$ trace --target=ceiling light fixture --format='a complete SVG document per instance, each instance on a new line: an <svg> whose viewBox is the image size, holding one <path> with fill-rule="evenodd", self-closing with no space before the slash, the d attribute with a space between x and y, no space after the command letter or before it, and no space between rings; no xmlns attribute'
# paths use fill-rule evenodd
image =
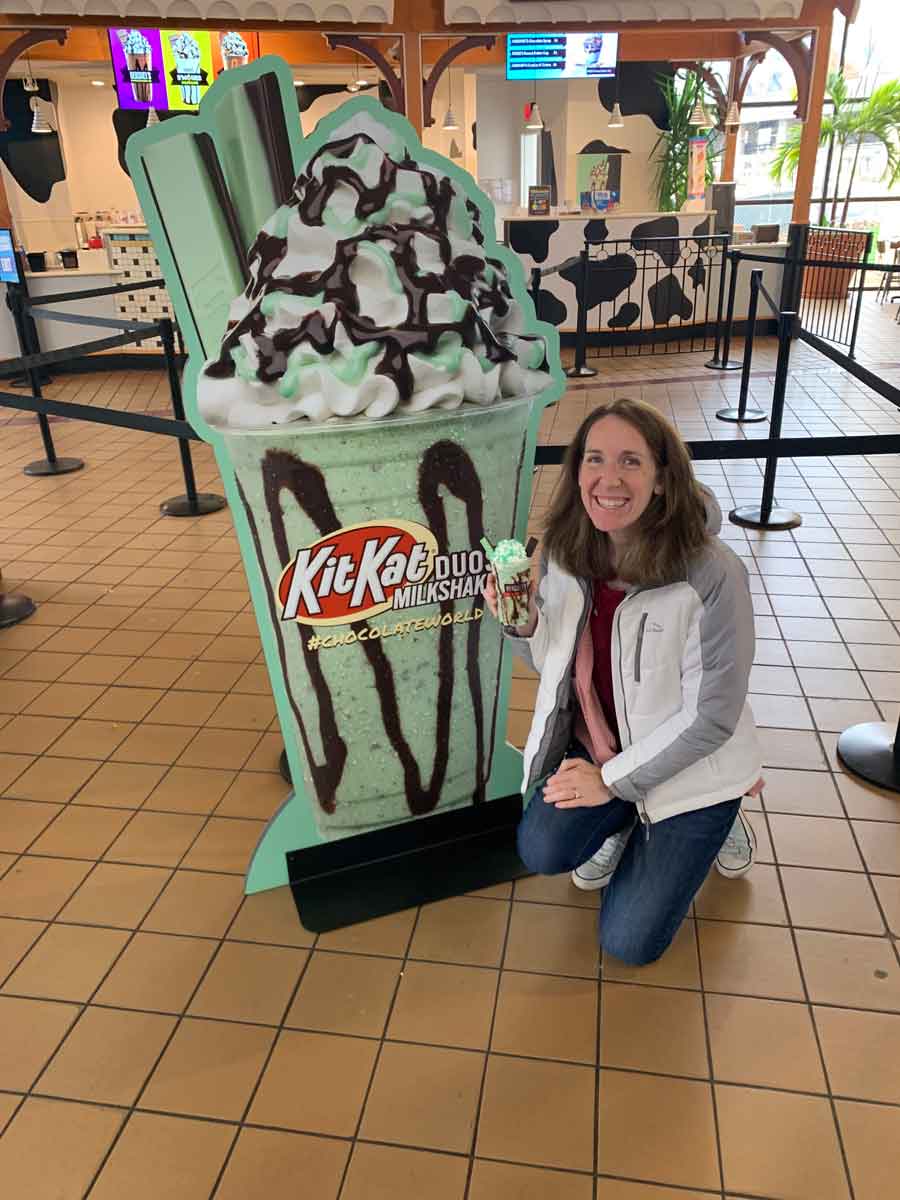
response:
<svg viewBox="0 0 900 1200"><path fill-rule="evenodd" d="M616 129L624 127L624 120L621 112L620 103L616 101L611 112L607 127L611 129Z"/></svg>
<svg viewBox="0 0 900 1200"><path fill-rule="evenodd" d="M91 81L91 85L97 87L104 87L106 82L102 80L92 79Z"/></svg>
<svg viewBox="0 0 900 1200"><path fill-rule="evenodd" d="M452 84L452 74L448 67L447 71L448 89L448 105L441 129L449 132L458 131L460 127L453 109Z"/></svg>
<svg viewBox="0 0 900 1200"><path fill-rule="evenodd" d="M29 102L30 107L33 113L33 118L31 128L31 132L37 134L49 134L55 132L45 113L44 106L36 96L32 96ZM47 105L52 109L52 106Z"/></svg>

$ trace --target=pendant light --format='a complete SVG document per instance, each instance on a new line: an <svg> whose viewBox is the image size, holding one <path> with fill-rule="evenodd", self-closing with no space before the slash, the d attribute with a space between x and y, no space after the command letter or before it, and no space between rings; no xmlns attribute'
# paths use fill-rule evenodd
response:
<svg viewBox="0 0 900 1200"><path fill-rule="evenodd" d="M29 104L33 114L33 118L31 128L31 132L37 134L49 134L54 132L53 128L50 124L45 114L43 106L40 101L36 96L32 95Z"/></svg>
<svg viewBox="0 0 900 1200"><path fill-rule="evenodd" d="M736 102L732 100L728 108L724 124L726 128L735 129L739 127L740 123L740 111Z"/></svg>
<svg viewBox="0 0 900 1200"><path fill-rule="evenodd" d="M349 81L346 86L346 90L351 93L356 93L360 90L361 86L359 78L358 63L356 59L354 59L354 78Z"/></svg>
<svg viewBox="0 0 900 1200"><path fill-rule="evenodd" d="M614 104L610 116L607 127L611 129L616 129L624 127L624 121L618 100Z"/></svg>
<svg viewBox="0 0 900 1200"><path fill-rule="evenodd" d="M23 78L23 90L28 93L34 93L38 92L39 88L37 81L33 76L30 61L26 58L25 62L26 64L27 73Z"/></svg>
<svg viewBox="0 0 900 1200"><path fill-rule="evenodd" d="M448 107L442 125L442 129L449 132L458 131L460 127L453 109L452 84L452 74L448 66L447 72L448 88ZM448 50L451 44L448 38Z"/></svg>
<svg viewBox="0 0 900 1200"><path fill-rule="evenodd" d="M148 111L148 115L146 125L146 129L159 124L160 120L156 109L151 107Z"/></svg>
<svg viewBox="0 0 900 1200"><path fill-rule="evenodd" d="M709 129L714 127L716 123L711 117L705 106L703 94L703 87L701 78L697 75L696 80L697 90L695 103L689 119L689 124L698 128L702 128Z"/></svg>
<svg viewBox="0 0 900 1200"><path fill-rule="evenodd" d="M451 143L449 149L449 157L452 159L457 159L462 158L462 152L455 139L451 139Z"/></svg>

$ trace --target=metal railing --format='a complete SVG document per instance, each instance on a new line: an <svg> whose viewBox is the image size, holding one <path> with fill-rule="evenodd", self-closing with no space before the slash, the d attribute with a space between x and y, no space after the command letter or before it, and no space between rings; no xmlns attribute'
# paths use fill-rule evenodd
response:
<svg viewBox="0 0 900 1200"><path fill-rule="evenodd" d="M871 253L874 237L872 232L817 226L810 226L806 229L802 257L819 260L826 265L809 267L804 271L799 310L801 321L804 327L829 343L846 346L850 357L854 357L865 288L867 259Z"/></svg>

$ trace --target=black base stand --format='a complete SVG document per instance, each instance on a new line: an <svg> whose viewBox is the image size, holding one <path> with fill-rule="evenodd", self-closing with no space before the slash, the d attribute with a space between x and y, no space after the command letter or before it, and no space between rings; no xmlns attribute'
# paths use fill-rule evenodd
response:
<svg viewBox="0 0 900 1200"><path fill-rule="evenodd" d="M516 852L515 831L522 812L521 795L517 795L292 852L286 855L290 885L302 924L311 932L324 932L529 875Z"/></svg>
<svg viewBox="0 0 900 1200"><path fill-rule="evenodd" d="M716 418L723 421L739 423L765 421L769 415L758 408L747 408L742 415L739 408L724 408L716 413Z"/></svg>
<svg viewBox="0 0 900 1200"><path fill-rule="evenodd" d="M703 364L706 369L726 371L742 370L743 363L735 360L721 360L714 358Z"/></svg>
<svg viewBox="0 0 900 1200"><path fill-rule="evenodd" d="M0 629L12 626L30 617L36 610L36 605L31 599L23 594L15 593L1 593L0 598Z"/></svg>
<svg viewBox="0 0 900 1200"><path fill-rule="evenodd" d="M582 365L580 366L573 366L566 369L564 373L568 378L588 378L595 377L598 373L596 369Z"/></svg>
<svg viewBox="0 0 900 1200"><path fill-rule="evenodd" d="M286 750L282 749L279 761L279 772L284 781L292 785L292 780Z"/></svg>
<svg viewBox="0 0 900 1200"><path fill-rule="evenodd" d="M900 793L900 757L898 753L898 735L888 725L880 723L864 723L849 728L840 735L837 745L837 754L840 761L850 772L873 784L896 793Z"/></svg>
<svg viewBox="0 0 900 1200"><path fill-rule="evenodd" d="M171 498L160 504L161 515L172 517L186 517L207 515L221 510L226 507L227 502L225 498L217 494L199 493L196 498L196 503L192 504L189 496L183 495Z"/></svg>
<svg viewBox="0 0 900 1200"><path fill-rule="evenodd" d="M71 473L83 469L85 465L84 461L76 458L58 458L54 460L37 460L25 466L22 471L27 475L38 477L60 475Z"/></svg>
<svg viewBox="0 0 900 1200"><path fill-rule="evenodd" d="M746 506L730 511L729 520L736 525L757 529L768 530L786 530L798 527L802 524L802 517L798 514L789 510L778 507L772 507L767 520L762 520L762 512L760 506Z"/></svg>

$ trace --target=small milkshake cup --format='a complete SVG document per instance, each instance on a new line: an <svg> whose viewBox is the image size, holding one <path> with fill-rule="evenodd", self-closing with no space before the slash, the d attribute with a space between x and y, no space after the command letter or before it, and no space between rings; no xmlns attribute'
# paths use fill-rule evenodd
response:
<svg viewBox="0 0 900 1200"><path fill-rule="evenodd" d="M245 41L238 32L226 32L220 36L220 49L225 70L231 70L249 64L249 49Z"/></svg>
<svg viewBox="0 0 900 1200"><path fill-rule="evenodd" d="M118 30L117 35L123 48L129 73L129 80L134 99L141 103L149 103L152 98L152 83L151 79L152 61L152 45L138 29ZM135 80L131 75L138 72L145 74L148 78Z"/></svg>
<svg viewBox="0 0 900 1200"><path fill-rule="evenodd" d="M524 545L515 539L502 539L488 555L497 590L498 619L501 625L519 628L527 625L529 614L529 598L531 578L531 560Z"/></svg>

